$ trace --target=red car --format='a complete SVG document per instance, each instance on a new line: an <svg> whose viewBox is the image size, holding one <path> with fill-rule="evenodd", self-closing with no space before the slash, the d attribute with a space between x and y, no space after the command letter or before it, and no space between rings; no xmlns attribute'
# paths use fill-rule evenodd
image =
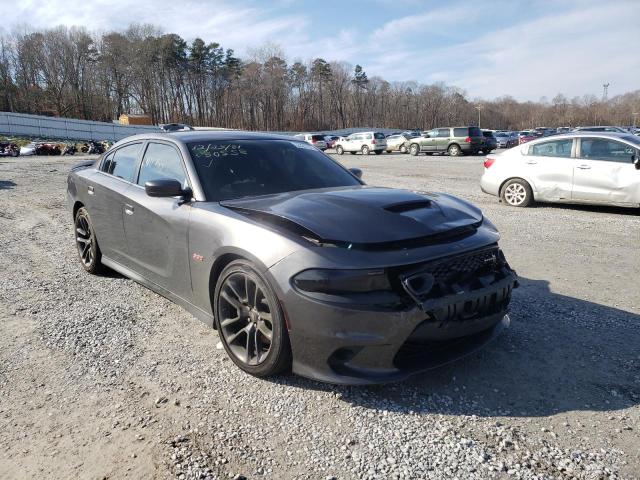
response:
<svg viewBox="0 0 640 480"><path fill-rule="evenodd" d="M518 142L519 144L523 144L538 138L533 132L529 131L521 131L518 135Z"/></svg>

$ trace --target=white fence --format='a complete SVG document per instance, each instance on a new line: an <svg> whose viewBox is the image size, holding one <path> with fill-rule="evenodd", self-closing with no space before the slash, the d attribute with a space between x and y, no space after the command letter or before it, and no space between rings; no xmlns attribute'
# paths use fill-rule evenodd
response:
<svg viewBox="0 0 640 480"><path fill-rule="evenodd" d="M0 112L0 134L11 136L25 136L46 139L83 140L102 140L117 141L123 138L134 134L161 131L155 126L140 126L134 125L130 126L111 123L73 119L60 118L8 112Z"/></svg>

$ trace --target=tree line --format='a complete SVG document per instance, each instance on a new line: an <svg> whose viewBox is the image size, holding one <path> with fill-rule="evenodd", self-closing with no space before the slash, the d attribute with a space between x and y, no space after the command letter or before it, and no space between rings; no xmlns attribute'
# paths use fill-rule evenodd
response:
<svg viewBox="0 0 640 480"><path fill-rule="evenodd" d="M117 118L123 113L139 112L149 114L154 123L184 122L195 125L256 130L291 131L311 131L370 126L402 129L413 128L426 129L439 126L477 124L480 110L482 128L508 129L603 124L630 125L633 121L633 112L640 112L640 90L606 99L590 95L570 99L560 94L548 100L520 102L507 95L490 101L470 97L462 89L442 83L390 82L376 76L369 78L362 66L318 58L288 63L280 49L272 46L253 51L246 59L239 58L232 49L197 38L190 43L176 34L167 34L152 26L133 24L123 31L96 33L77 27L64 27L0 35L0 110L107 121Z"/></svg>

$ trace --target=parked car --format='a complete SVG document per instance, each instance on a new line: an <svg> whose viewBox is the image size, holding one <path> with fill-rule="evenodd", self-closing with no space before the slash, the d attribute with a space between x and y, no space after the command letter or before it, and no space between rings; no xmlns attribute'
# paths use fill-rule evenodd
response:
<svg viewBox="0 0 640 480"><path fill-rule="evenodd" d="M35 142L30 142L30 143L24 146L20 147L20 152L18 153L22 156L36 155L35 154L36 148L37 146Z"/></svg>
<svg viewBox="0 0 640 480"><path fill-rule="evenodd" d="M341 137L335 136L325 136L324 138L328 149L332 149L334 148L336 143L340 138Z"/></svg>
<svg viewBox="0 0 640 480"><path fill-rule="evenodd" d="M519 144L523 144L536 139L538 137L535 133L531 131L526 130L524 131L519 132L518 137L518 142Z"/></svg>
<svg viewBox="0 0 640 480"><path fill-rule="evenodd" d="M517 278L497 244L500 237L495 227L473 204L446 194L420 194L412 191L366 186L355 169L350 171L306 143L290 137L236 131L218 132L200 131L135 135L119 141L96 162L84 162L69 173L67 196L80 265L89 273L99 273L105 265L174 301L217 330L226 353L241 370L261 377L289 371L326 382L364 384L394 381L458 358L488 342L509 324L508 307Z"/></svg>
<svg viewBox="0 0 640 480"><path fill-rule="evenodd" d="M325 151L328 147L323 134L312 134L306 133L308 134L299 134L294 136L299 139L300 139L317 148L323 151Z"/></svg>
<svg viewBox="0 0 640 480"><path fill-rule="evenodd" d="M181 123L171 123L167 124L163 124L159 125L160 130L161 130L165 132L188 131L194 130L195 129L191 126L187 124Z"/></svg>
<svg viewBox="0 0 640 480"><path fill-rule="evenodd" d="M337 153L341 155L347 152L354 154L360 151L363 155L367 155L371 152L377 154L381 154L387 147L387 141L385 135L380 132L358 132L350 135L345 138L338 141L335 147Z"/></svg>
<svg viewBox="0 0 640 480"><path fill-rule="evenodd" d="M600 204L640 207L640 138L634 135L603 132L574 132L548 138L542 138L494 156L488 156L484 163L484 173L481 180L481 188L486 193L498 196L508 205L522 207L530 205L535 201L551 202Z"/></svg>
<svg viewBox="0 0 640 480"><path fill-rule="evenodd" d="M484 154L488 154L492 151L498 148L498 141L494 134L493 130L483 130L482 133L484 138L483 143L482 151Z"/></svg>
<svg viewBox="0 0 640 480"><path fill-rule="evenodd" d="M0 156L9 156L16 157L20 155L20 148L17 144L9 142L0 142Z"/></svg>
<svg viewBox="0 0 640 480"><path fill-rule="evenodd" d="M559 127L556 129L556 133L560 134L567 133L573 130L571 127Z"/></svg>
<svg viewBox="0 0 640 480"><path fill-rule="evenodd" d="M410 153L415 156L421 153L431 154L438 153L447 153L451 156L457 156L465 154L476 154L482 149L484 142L484 137L480 128L472 126L467 127L447 127L434 129L424 133L420 136L405 142L405 146Z"/></svg>
<svg viewBox="0 0 640 480"><path fill-rule="evenodd" d="M627 133L629 133L625 129L615 126L584 126L582 127L576 127L573 131L580 132L578 131L601 132Z"/></svg>
<svg viewBox="0 0 640 480"><path fill-rule="evenodd" d="M406 142L411 139L420 136L415 134L411 134L404 132L406 133L390 135L386 139L387 143L387 147L386 151L390 153L394 151L398 151L402 153L407 153Z"/></svg>
<svg viewBox="0 0 640 480"><path fill-rule="evenodd" d="M496 138L498 148L510 148L518 144L517 134L516 136L513 132L505 131L499 131L494 134Z"/></svg>
<svg viewBox="0 0 640 480"><path fill-rule="evenodd" d="M59 145L55 143L47 142L42 143L37 143L35 149L35 155L61 155L61 149Z"/></svg>

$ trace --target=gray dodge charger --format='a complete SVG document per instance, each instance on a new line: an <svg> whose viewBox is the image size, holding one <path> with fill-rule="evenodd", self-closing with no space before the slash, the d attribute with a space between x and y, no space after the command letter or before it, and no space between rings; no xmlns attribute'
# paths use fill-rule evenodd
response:
<svg viewBox="0 0 640 480"><path fill-rule="evenodd" d="M497 244L499 236L493 224L473 205L444 193L423 193L364 185L359 169L348 170L311 145L291 137L231 131L221 132L195 131L131 136L115 144L98 161L75 166L68 178L68 203L73 215L79 260L86 271L97 274L107 266L181 305L218 332L224 348L237 367L260 378L290 370L302 376L333 383L362 384L395 381L464 356L488 342L509 324L508 307L517 279Z"/></svg>

